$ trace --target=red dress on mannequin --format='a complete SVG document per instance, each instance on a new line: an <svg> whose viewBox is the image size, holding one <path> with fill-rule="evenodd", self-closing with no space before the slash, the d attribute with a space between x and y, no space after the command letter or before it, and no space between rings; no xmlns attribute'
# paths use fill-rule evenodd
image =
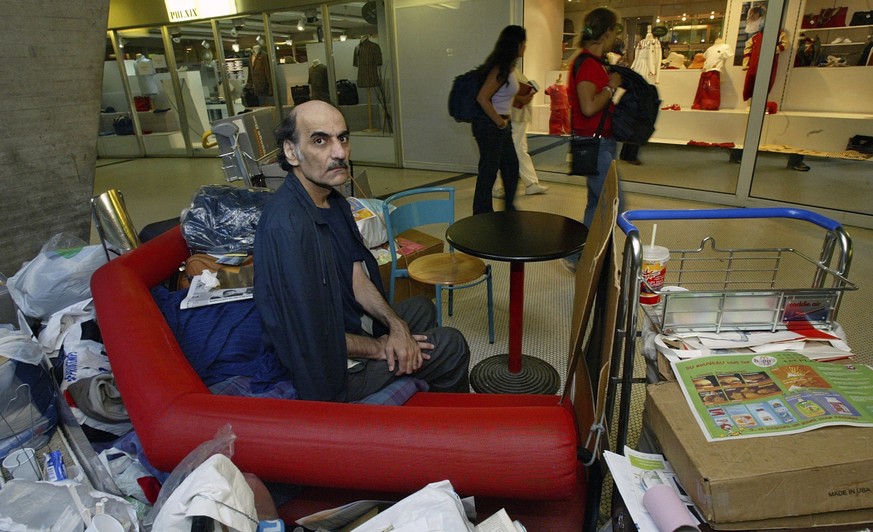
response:
<svg viewBox="0 0 873 532"><path fill-rule="evenodd" d="M570 117L568 93L568 87L558 82L546 88L545 92L550 98L550 106L549 135L555 135L568 134L570 131Z"/></svg>

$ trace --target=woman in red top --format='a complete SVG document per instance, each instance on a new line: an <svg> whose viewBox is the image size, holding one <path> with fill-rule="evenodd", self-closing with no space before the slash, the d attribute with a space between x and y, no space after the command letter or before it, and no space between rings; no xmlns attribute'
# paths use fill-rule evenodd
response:
<svg viewBox="0 0 873 532"><path fill-rule="evenodd" d="M603 55L612 50L616 37L617 16L611 9L601 7L591 11L586 15L580 37L580 50L573 57L568 79L571 113L571 124L574 135L588 137L595 135L604 112L612 113L612 97L622 81L618 73L610 73L602 61ZM602 131L597 174L586 176L588 192L583 224L590 226L610 166L616 155L616 142L612 135L612 120L608 114ZM575 271L580 254L564 258L564 265L571 271ZM623 198L619 192L619 213L623 210Z"/></svg>

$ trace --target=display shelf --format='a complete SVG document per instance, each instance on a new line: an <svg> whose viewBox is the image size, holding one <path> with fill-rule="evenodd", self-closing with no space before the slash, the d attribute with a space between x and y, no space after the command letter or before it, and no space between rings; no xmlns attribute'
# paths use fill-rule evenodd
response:
<svg viewBox="0 0 873 532"><path fill-rule="evenodd" d="M854 26L842 26L838 27L816 28L801 28L800 33L802 34L806 32L836 31L845 30L854 30L866 28L873 28L873 25L858 25Z"/></svg>
<svg viewBox="0 0 873 532"><path fill-rule="evenodd" d="M855 42L845 43L846 42L838 43L822 43L821 46L824 47L837 47L860 46L866 46L868 42L864 41Z"/></svg>

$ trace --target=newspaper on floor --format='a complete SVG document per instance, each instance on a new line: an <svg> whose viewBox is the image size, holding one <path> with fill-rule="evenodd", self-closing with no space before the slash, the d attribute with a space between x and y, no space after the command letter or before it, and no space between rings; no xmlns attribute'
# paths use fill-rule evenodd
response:
<svg viewBox="0 0 873 532"><path fill-rule="evenodd" d="M617 487L627 509L639 532L660 532L657 524L644 505L643 500L646 491L655 486L666 485L672 488L676 496L687 512L688 516L680 515L696 525L703 521L699 511L681 484L672 468L662 455L643 453L625 446L624 456L604 450L604 458L612 474L615 486Z"/></svg>
<svg viewBox="0 0 873 532"><path fill-rule="evenodd" d="M187 309L228 302L253 298L253 287L227 288L221 288L215 274L209 270L204 270L201 274L194 276L191 280L187 295L182 301L180 305L180 309Z"/></svg>
<svg viewBox="0 0 873 532"><path fill-rule="evenodd" d="M672 362L672 368L684 395L700 427L708 441L793 434L831 425L873 427L873 368L849 361L825 362L811 360L801 354L790 352L761 354L735 354L723 356L708 356Z"/></svg>

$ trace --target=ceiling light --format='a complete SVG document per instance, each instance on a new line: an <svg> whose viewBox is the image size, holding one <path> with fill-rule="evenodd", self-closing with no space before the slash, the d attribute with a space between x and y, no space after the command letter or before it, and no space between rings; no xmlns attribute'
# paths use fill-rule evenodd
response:
<svg viewBox="0 0 873 532"><path fill-rule="evenodd" d="M303 31L305 27L305 20L304 18L300 18L297 24L297 30L299 31Z"/></svg>
<svg viewBox="0 0 873 532"><path fill-rule="evenodd" d="M126 43L126 42L123 37L119 37L118 40L118 47L123 49Z"/></svg>
<svg viewBox="0 0 873 532"><path fill-rule="evenodd" d="M264 38L260 35L258 35L255 40L258 44L263 45L265 41L264 42Z"/></svg>
<svg viewBox="0 0 873 532"><path fill-rule="evenodd" d="M340 35L339 40L343 42L345 42L347 39L347 35L344 33Z"/></svg>
<svg viewBox="0 0 873 532"><path fill-rule="evenodd" d="M233 43L231 46L232 50L237 53L240 51L240 47L239 43Z"/></svg>

